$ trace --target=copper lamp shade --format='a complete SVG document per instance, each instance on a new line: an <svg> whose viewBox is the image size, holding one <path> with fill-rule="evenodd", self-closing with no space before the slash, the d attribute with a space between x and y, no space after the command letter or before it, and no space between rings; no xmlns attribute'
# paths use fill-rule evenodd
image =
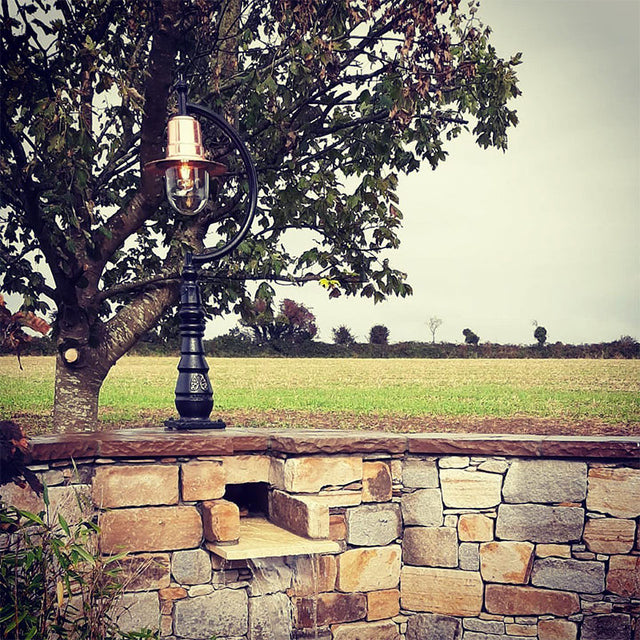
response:
<svg viewBox="0 0 640 640"><path fill-rule="evenodd" d="M179 115L171 118L167 124L168 140L165 158L148 163L145 168L157 172L164 172L167 197L173 208L184 215L195 215L205 206L209 196L209 177L223 175L226 171L226 167L219 163L207 160L204 155L200 123L193 116Z"/></svg>

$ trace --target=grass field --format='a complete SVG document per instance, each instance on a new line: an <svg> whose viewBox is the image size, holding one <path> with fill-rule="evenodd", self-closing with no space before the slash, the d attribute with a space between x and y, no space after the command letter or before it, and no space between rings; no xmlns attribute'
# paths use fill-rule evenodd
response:
<svg viewBox="0 0 640 640"><path fill-rule="evenodd" d="M640 430L640 360L508 360L308 359L209 359L217 414L228 420L254 425L307 426L333 426L354 421L375 426L381 421L394 428L403 422L407 430L425 430L420 426L426 420L463 425L474 420L515 420L594 425L616 425L632 431ZM173 414L173 391L176 375L176 358L124 357L114 368L105 382L101 396L101 420L107 423L143 424L158 423ZM1 357L0 362L0 418L27 416L32 421L46 423L53 401L54 358L38 357L23 358L23 372L13 357Z"/></svg>

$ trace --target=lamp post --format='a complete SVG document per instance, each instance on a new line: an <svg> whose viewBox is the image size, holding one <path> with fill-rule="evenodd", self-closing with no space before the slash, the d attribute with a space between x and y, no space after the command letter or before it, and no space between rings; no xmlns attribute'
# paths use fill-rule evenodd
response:
<svg viewBox="0 0 640 640"><path fill-rule="evenodd" d="M238 133L221 116L201 105L187 103L187 85L181 78L176 86L178 97L178 114L170 118L167 125L167 141L166 158L147 163L144 169L159 174L164 173L167 198L174 209L183 215L197 215L208 201L210 177L223 176L227 171L224 165L205 159L200 124L196 117L206 119L223 132L238 151L248 179L248 196L238 231L222 245L198 254L188 252L185 256L180 293L180 344L181 354L178 368L179 372L175 390L175 404L180 417L164 422L167 429L223 429L227 425L221 420L209 420L213 405L213 395L203 345L205 317L198 280L198 267L218 260L235 249L248 233L255 214L258 187L256 170L250 155Z"/></svg>

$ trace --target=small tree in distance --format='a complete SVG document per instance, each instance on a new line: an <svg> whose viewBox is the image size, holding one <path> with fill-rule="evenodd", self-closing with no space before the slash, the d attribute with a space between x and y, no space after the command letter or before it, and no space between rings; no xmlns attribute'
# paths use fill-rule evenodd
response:
<svg viewBox="0 0 640 640"><path fill-rule="evenodd" d="M268 302L258 297L254 302L251 310L246 310L241 324L250 329L257 344L271 344L281 341L297 344L312 340L317 334L316 320L314 314L305 306L290 299L284 299L280 304L278 314L274 314Z"/></svg>
<svg viewBox="0 0 640 640"><path fill-rule="evenodd" d="M534 333L534 337L537 342L539 347L543 348L545 343L547 339L547 332L546 328L540 325L534 319L533 324L535 328Z"/></svg>
<svg viewBox="0 0 640 640"><path fill-rule="evenodd" d="M435 335L438 328L443 324L443 320L433 315L428 321L427 325L432 336L432 343L435 344Z"/></svg>
<svg viewBox="0 0 640 640"><path fill-rule="evenodd" d="M479 337L473 331L466 327L462 332L465 338L465 343L470 345L477 346L479 342Z"/></svg>
<svg viewBox="0 0 640 640"><path fill-rule="evenodd" d="M349 346L355 344L355 338L350 330L346 325L342 325L332 330L333 338L333 342L336 344Z"/></svg>
<svg viewBox="0 0 640 640"><path fill-rule="evenodd" d="M383 325L374 325L371 329L369 339L370 344L384 345L388 344L389 333L389 329Z"/></svg>

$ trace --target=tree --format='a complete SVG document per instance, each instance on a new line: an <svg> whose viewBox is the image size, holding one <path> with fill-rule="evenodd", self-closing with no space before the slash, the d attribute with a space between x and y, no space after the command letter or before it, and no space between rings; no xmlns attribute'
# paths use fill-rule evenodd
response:
<svg viewBox="0 0 640 640"><path fill-rule="evenodd" d="M538 346L542 349L547 339L547 332L546 328L538 324L537 321L532 321L535 328L534 333L534 339L538 342Z"/></svg>
<svg viewBox="0 0 640 640"><path fill-rule="evenodd" d="M547 333L546 329L542 326L537 326L534 332L534 337L537 341L540 348L544 347L544 345L547 339Z"/></svg>
<svg viewBox="0 0 640 640"><path fill-rule="evenodd" d="M479 338L471 329L465 328L462 332L465 338L465 343L470 345L477 346L479 342Z"/></svg>
<svg viewBox="0 0 640 640"><path fill-rule="evenodd" d="M254 302L251 310L246 310L242 321L243 325L250 329L257 344L276 344L280 342L286 342L290 344L299 344L313 339L317 333L317 328L314 314L304 305L289 299L284 299L279 306L279 313L275 314L265 300L258 298Z"/></svg>
<svg viewBox="0 0 640 640"><path fill-rule="evenodd" d="M355 344L355 338L352 333L350 329L344 325L339 326L339 327L332 329L333 338L333 342L336 344L349 346Z"/></svg>
<svg viewBox="0 0 640 640"><path fill-rule="evenodd" d="M54 311L59 355L56 362L54 421L59 429L94 426L100 387L111 366L176 303L184 250L201 251L210 229L227 238L235 231L245 185L226 142L210 128L204 133L212 157L230 165L228 177L215 184L215 203L190 219L171 214L163 198L161 181L140 168L163 155L165 122L175 103L170 88L178 70L189 79L190 99L217 108L236 124L254 155L260 180L259 214L252 233L235 252L203 275L208 313L241 312L253 303L246 283L260 279L259 295L266 298L274 293L268 282L319 282L331 296L358 294L379 301L390 295L410 295L406 274L393 268L383 252L397 247L402 216L397 204L398 175L417 170L424 162L434 168L446 157L445 142L469 130L480 146L507 149L507 130L518 121L508 102L519 93L515 71L521 55L503 60L489 42L489 31L478 20L474 3L466 13L457 0L337 0L333 1L165 0L4 0L0 5L0 142L1 148L0 289L23 295L25 310ZM308 244L297 251L285 241L290 229L307 231Z"/></svg>
<svg viewBox="0 0 640 640"><path fill-rule="evenodd" d="M382 325L374 325L371 329L369 339L370 344L379 345L387 345L390 332L386 326Z"/></svg>
<svg viewBox="0 0 640 640"><path fill-rule="evenodd" d="M443 320L437 317L433 316L428 320L428 327L432 335L432 343L435 344L435 335L438 328L443 324Z"/></svg>

